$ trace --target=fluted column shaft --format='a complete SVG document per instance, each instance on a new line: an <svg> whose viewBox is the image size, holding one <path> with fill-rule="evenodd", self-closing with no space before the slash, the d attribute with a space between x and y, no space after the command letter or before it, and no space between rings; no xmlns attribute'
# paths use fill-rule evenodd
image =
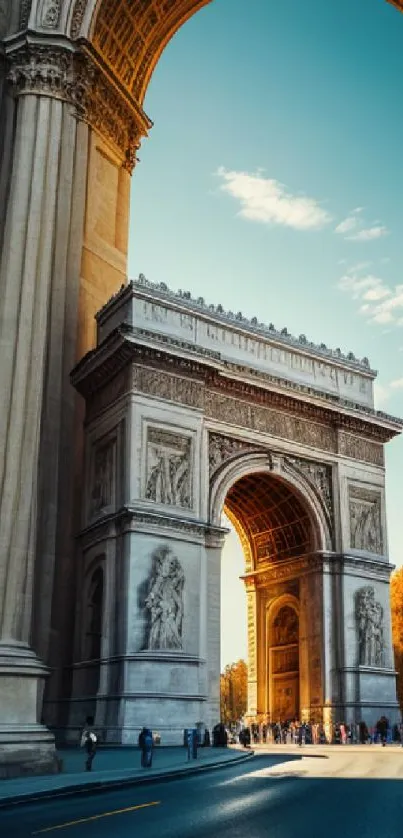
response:
<svg viewBox="0 0 403 838"><path fill-rule="evenodd" d="M0 437L2 441L0 457L0 637L5 640L14 639L28 643L30 632L33 560L35 540L36 490L41 411L46 353L47 329L60 149L63 103L51 98L26 95L21 98L18 109L14 159L0 273L0 285L2 292L0 314L0 390L3 402L0 414Z"/></svg>

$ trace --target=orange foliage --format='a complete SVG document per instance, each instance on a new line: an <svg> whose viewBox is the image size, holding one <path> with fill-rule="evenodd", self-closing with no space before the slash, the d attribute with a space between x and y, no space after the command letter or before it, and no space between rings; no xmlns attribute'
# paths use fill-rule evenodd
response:
<svg viewBox="0 0 403 838"><path fill-rule="evenodd" d="M221 722L226 725L239 721L245 714L247 706L247 686L248 670L247 665L244 660L240 660L235 663L227 665L220 677L220 710Z"/></svg>
<svg viewBox="0 0 403 838"><path fill-rule="evenodd" d="M398 673L397 680L397 693L400 706L403 710L403 567L392 574L390 591L391 599L392 627L392 638L395 661L395 667Z"/></svg>

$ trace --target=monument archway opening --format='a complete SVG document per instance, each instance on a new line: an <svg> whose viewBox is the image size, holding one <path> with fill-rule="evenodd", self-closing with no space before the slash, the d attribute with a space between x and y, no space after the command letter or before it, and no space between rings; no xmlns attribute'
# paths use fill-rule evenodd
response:
<svg viewBox="0 0 403 838"><path fill-rule="evenodd" d="M309 573L309 558L314 558L318 545L314 511L302 494L285 480L269 471L258 471L246 474L233 482L226 495L223 510L238 535L244 555L245 570L242 578L246 588L247 601L248 669L248 686L246 720L250 723L282 722L298 718L323 720L322 707L323 703L319 652L310 662L309 647L318 644L322 627L321 602L312 603L307 589Z"/></svg>

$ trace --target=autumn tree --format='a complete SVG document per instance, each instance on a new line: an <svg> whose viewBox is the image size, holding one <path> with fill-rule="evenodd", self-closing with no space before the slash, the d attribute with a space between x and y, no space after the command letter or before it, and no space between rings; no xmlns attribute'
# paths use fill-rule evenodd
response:
<svg viewBox="0 0 403 838"><path fill-rule="evenodd" d="M397 693L400 706L403 710L403 567L392 574L390 591L391 597L392 631L392 637L394 653L395 665L397 672Z"/></svg>
<svg viewBox="0 0 403 838"><path fill-rule="evenodd" d="M247 685L248 669L245 660L238 660L237 662L227 665L220 677L220 710L221 722L226 725L239 721L245 714L247 707Z"/></svg>

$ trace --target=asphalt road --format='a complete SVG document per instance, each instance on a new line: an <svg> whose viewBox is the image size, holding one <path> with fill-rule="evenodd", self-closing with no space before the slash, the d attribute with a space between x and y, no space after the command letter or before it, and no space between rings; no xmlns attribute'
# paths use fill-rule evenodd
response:
<svg viewBox="0 0 403 838"><path fill-rule="evenodd" d="M270 776L269 769L285 759L290 767L290 757L259 755L247 763L177 780L124 790L20 806L11 810L0 811L0 838L26 838L37 834L58 838L132 838L137 835L146 838L275 838L382 838L403 838L403 780L372 778L366 779L304 776Z"/></svg>

